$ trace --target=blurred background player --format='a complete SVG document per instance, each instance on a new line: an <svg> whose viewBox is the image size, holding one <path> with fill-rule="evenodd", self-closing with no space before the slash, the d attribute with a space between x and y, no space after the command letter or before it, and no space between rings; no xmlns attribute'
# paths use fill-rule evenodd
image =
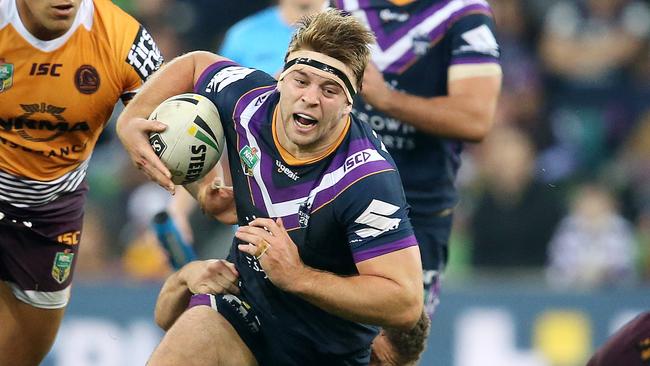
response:
<svg viewBox="0 0 650 366"><path fill-rule="evenodd" d="M92 151L118 99L127 102L142 84L163 62L161 54L149 33L134 19L106 0L31 1L25 0L1 0L0 6L0 121L3 127L0 132L0 280L0 357L3 365L38 365L50 348L54 340L70 296L70 285L75 265L78 260L78 244L82 231L83 207L87 190L85 174Z"/></svg>
<svg viewBox="0 0 650 366"><path fill-rule="evenodd" d="M368 2L335 0L334 5L351 13L365 23L376 34L377 42L372 49L372 64L366 69L361 97L355 100L353 113L361 120L367 122L379 134L398 166L411 210L409 214L421 249L425 286L425 303L427 312L432 315L438 296L439 274L448 260L448 242L452 225L452 211L458 199L454 183L460 163L460 154L465 141L475 142L483 139L492 126L501 84L501 69L498 62L499 48L494 35L494 21L490 5L485 0L383 0Z"/></svg>
<svg viewBox="0 0 650 366"><path fill-rule="evenodd" d="M326 3L324 0L279 0L277 4L257 12L243 19L232 26L226 33L218 53L240 64L249 66L263 71L273 76L278 76L282 69L286 49L288 45L294 30L294 24L304 15L322 10Z"/></svg>

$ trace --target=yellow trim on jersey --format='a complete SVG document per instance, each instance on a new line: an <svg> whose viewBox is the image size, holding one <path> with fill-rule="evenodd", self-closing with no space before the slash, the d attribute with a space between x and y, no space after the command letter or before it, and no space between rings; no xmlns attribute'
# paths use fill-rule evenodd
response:
<svg viewBox="0 0 650 366"><path fill-rule="evenodd" d="M317 162L317 161L321 160L330 154L341 145L351 125L351 118L349 115L345 123L346 124L342 132L335 142L325 151L316 157L305 159L300 159L295 157L283 147L281 145L277 136L277 131L276 124L278 113L278 107L276 106L273 116L272 127L272 131L274 142L283 160L288 164L293 166L306 165Z"/></svg>
<svg viewBox="0 0 650 366"><path fill-rule="evenodd" d="M411 3L415 1L416 0L388 0L392 3L398 6L403 6Z"/></svg>
<svg viewBox="0 0 650 366"><path fill-rule="evenodd" d="M481 64L470 64L452 65L449 69L448 73L449 75L448 80L450 81L474 77L498 76L502 74L502 70L499 64L495 63L483 63Z"/></svg>

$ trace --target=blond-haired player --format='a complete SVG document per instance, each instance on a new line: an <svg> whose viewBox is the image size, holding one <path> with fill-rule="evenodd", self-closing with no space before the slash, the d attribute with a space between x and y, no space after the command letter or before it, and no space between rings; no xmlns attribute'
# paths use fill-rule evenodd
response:
<svg viewBox="0 0 650 366"><path fill-rule="evenodd" d="M239 226L227 260L190 262L165 282L156 307L156 320L168 332L152 356L149 365L367 365L370 359L370 344L378 332L378 326L412 329L422 314L422 280L418 247L407 214L408 209L399 177L391 158L369 126L350 116L353 97L359 90L372 36L357 20L334 9L303 18L297 27L278 80L261 71L242 66L220 56L203 52L191 53L174 60L153 77L118 119L118 133L134 161L163 187L173 190L167 169L159 162L147 141L147 130L158 123L143 118L167 96L192 90L213 100L222 117ZM211 195L198 195L204 208Z"/></svg>

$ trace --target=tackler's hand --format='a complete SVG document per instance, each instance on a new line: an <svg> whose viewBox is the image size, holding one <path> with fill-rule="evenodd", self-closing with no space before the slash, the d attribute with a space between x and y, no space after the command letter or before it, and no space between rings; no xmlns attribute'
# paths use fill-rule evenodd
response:
<svg viewBox="0 0 650 366"><path fill-rule="evenodd" d="M217 259L219 260L209 260L192 262L183 267L180 274L189 291L194 294L239 294L238 280L239 274L234 265L226 260Z"/></svg>

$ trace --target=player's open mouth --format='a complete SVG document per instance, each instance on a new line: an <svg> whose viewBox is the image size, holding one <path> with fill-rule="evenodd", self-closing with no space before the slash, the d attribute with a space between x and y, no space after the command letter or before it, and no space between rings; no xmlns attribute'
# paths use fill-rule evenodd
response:
<svg viewBox="0 0 650 366"><path fill-rule="evenodd" d="M74 4L70 3L66 4L56 5L52 7L54 10L55 15L61 17L66 17L72 14L72 13L74 9Z"/></svg>
<svg viewBox="0 0 650 366"><path fill-rule="evenodd" d="M318 121L310 116L300 113L295 113L294 115L293 113L293 118L298 127L303 128L308 128L316 124Z"/></svg>

